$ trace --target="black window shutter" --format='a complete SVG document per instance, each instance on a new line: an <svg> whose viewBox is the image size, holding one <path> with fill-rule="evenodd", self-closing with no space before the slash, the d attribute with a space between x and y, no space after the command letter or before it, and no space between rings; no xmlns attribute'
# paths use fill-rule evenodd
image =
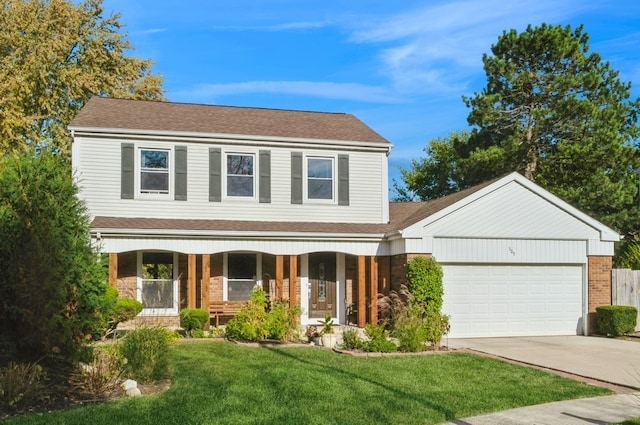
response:
<svg viewBox="0 0 640 425"><path fill-rule="evenodd" d="M303 184L303 162L302 164L303 157L301 152L291 152L291 204L302 204Z"/></svg>
<svg viewBox="0 0 640 425"><path fill-rule="evenodd" d="M259 150L259 203L271 203L271 164L270 151L266 150Z"/></svg>
<svg viewBox="0 0 640 425"><path fill-rule="evenodd" d="M121 199L133 199L135 190L135 148L133 143L121 143Z"/></svg>
<svg viewBox="0 0 640 425"><path fill-rule="evenodd" d="M339 154L338 157L338 204L348 206L349 204L349 156L345 154Z"/></svg>
<svg viewBox="0 0 640 425"><path fill-rule="evenodd" d="M174 196L175 200L187 201L187 146L175 146L175 169Z"/></svg>
<svg viewBox="0 0 640 425"><path fill-rule="evenodd" d="M221 202L221 150L218 148L209 148L209 201L214 202Z"/></svg>

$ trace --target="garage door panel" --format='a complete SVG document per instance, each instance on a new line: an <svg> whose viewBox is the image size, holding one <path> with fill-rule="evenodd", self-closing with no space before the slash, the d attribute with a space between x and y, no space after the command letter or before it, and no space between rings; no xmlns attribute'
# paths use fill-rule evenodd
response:
<svg viewBox="0 0 640 425"><path fill-rule="evenodd" d="M450 337L531 336L536 335L568 335L576 333L577 325L582 313L582 266L532 265L444 265L443 269L444 273L444 296L443 313L450 315L451 332Z"/></svg>

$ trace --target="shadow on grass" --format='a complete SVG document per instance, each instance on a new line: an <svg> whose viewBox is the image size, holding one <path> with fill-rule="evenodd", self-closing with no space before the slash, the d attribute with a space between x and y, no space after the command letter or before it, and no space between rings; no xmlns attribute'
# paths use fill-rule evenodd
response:
<svg viewBox="0 0 640 425"><path fill-rule="evenodd" d="M444 406L435 403L424 397L415 396L416 394L403 391L397 387L393 387L386 384L343 369L317 362L314 362L292 355L277 348L269 347L264 347L273 353L291 360L314 367L318 369L333 372L348 378L365 382L371 385L399 396L419 403L434 411L441 413L445 417L445 421L455 419L455 413ZM386 409L392 408L388 404L382 407Z"/></svg>

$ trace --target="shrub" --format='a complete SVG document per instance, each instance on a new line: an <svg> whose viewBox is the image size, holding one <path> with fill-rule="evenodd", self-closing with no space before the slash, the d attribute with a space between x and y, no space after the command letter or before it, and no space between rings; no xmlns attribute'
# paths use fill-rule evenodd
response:
<svg viewBox="0 0 640 425"><path fill-rule="evenodd" d="M24 404L28 404L36 398L43 390L42 381L44 377L44 373L42 367L36 363L20 363L10 362L7 366L0 369L0 406L4 409L15 409Z"/></svg>
<svg viewBox="0 0 640 425"><path fill-rule="evenodd" d="M634 332L637 322L637 309L631 306L613 305L601 306L596 308L597 318L597 322L600 333L605 335L614 337L627 334Z"/></svg>
<svg viewBox="0 0 640 425"><path fill-rule="evenodd" d="M180 311L180 325L187 333L187 335L194 336L194 331L198 331L202 332L210 320L209 311L202 309L190 308L186 308Z"/></svg>
<svg viewBox="0 0 640 425"><path fill-rule="evenodd" d="M76 372L70 378L70 385L74 386L80 393L84 393L89 399L104 398L115 392L119 389L119 380L124 368L124 360L117 345L109 345L94 350L92 360L87 364L81 364Z"/></svg>
<svg viewBox="0 0 640 425"><path fill-rule="evenodd" d="M124 298L118 298L115 306L113 318L119 323L128 321L133 319L142 311L143 307L142 303L135 299L126 297Z"/></svg>
<svg viewBox="0 0 640 425"><path fill-rule="evenodd" d="M415 309L409 309L406 313L399 317L396 323L396 327L393 334L399 341L399 350L407 352L417 352L422 351L427 340L427 332L426 325L419 312Z"/></svg>
<svg viewBox="0 0 640 425"><path fill-rule="evenodd" d="M0 268L0 344L4 350L0 354L4 361L12 360L31 361L62 356L67 359L74 359L86 342L102 334L106 326L104 303L107 278L106 268L99 262L89 237L89 217L84 206L77 196L77 188L64 158L44 150L36 154L26 149L22 154L0 156Z"/></svg>
<svg viewBox="0 0 640 425"><path fill-rule="evenodd" d="M343 333L343 341L342 348L349 350L359 350L364 348L364 341L360 337L359 333L354 329L346 329Z"/></svg>
<svg viewBox="0 0 640 425"><path fill-rule="evenodd" d="M443 272L441 266L432 258L420 257L416 257L406 263L406 270L407 278L409 283L408 288L417 303L421 305L427 315L434 313L440 313L442 307L443 293L444 293L442 281L443 277Z"/></svg>
<svg viewBox="0 0 640 425"><path fill-rule="evenodd" d="M393 342L388 340L386 336L386 331L382 325L372 324L367 324L365 327L365 334L369 340L364 343L364 350L370 352L380 352L385 353L397 351L397 346Z"/></svg>
<svg viewBox="0 0 640 425"><path fill-rule="evenodd" d="M425 323L426 339L431 345L433 349L439 349L443 336L448 332L449 328L449 316L438 313L433 313L426 317Z"/></svg>
<svg viewBox="0 0 640 425"><path fill-rule="evenodd" d="M225 335L230 339L249 341L261 341L267 339L276 339L280 341L285 341L291 339L297 328L296 316L300 313L298 307L290 308L286 302L278 301L273 302L270 309L266 293L260 288L255 288L251 293L250 299L245 307L232 319L226 324Z"/></svg>
<svg viewBox="0 0 640 425"><path fill-rule="evenodd" d="M121 354L125 359L125 370L127 376L142 382L154 381L162 378L168 373L168 363L169 343L173 338L173 332L160 327L143 327L131 331L126 334L120 345Z"/></svg>
<svg viewBox="0 0 640 425"><path fill-rule="evenodd" d="M290 308L286 302L280 301L274 301L267 315L267 326L268 338L280 341L289 341L293 336L297 327L296 316L299 315L299 308Z"/></svg>

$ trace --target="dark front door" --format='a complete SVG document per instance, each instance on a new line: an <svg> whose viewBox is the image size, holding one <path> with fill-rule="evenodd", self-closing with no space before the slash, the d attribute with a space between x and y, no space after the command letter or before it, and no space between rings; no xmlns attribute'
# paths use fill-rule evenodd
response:
<svg viewBox="0 0 640 425"><path fill-rule="evenodd" d="M336 317L336 253L314 253L309 255L309 280L310 284L309 301L309 318L322 318L327 314L332 317Z"/></svg>

